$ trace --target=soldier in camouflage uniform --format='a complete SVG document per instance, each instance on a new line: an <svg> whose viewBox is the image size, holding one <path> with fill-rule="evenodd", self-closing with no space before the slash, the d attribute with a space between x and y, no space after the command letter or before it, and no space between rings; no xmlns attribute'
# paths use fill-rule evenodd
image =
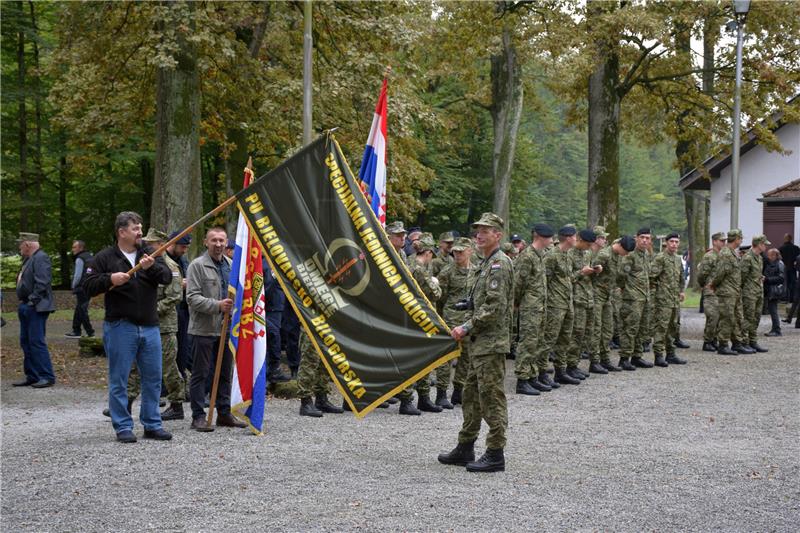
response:
<svg viewBox="0 0 800 533"><path fill-rule="evenodd" d="M564 226L558 231L559 243L546 255L544 260L547 290L546 317L542 339L539 348L539 359L547 358L554 351L555 382L545 376L547 386L552 387L552 382L577 385L582 381L567 374L567 367L576 367L579 359L568 354L569 346L572 338L573 316L572 286L576 274L571 256L567 253L574 247L576 240L576 229L571 226Z"/></svg>
<svg viewBox="0 0 800 533"><path fill-rule="evenodd" d="M468 320L462 325L453 328L451 335L456 340L470 343L470 365L463 395L463 423L458 438L458 445L451 452L439 455L438 459L442 464L465 465L468 471L485 472L501 471L505 469L504 452L508 422L507 403L503 386L505 371L505 357L510 349L510 325L513 307L513 268L511 260L499 250L505 224L500 217L491 213L485 213L473 226L477 228L477 245L485 259L470 279L469 286L474 286L472 310L468 314ZM489 428L484 455L475 462L474 444L479 434L482 420L486 421Z"/></svg>
<svg viewBox="0 0 800 533"><path fill-rule="evenodd" d="M162 349L162 371L163 379L167 389L170 406L160 414L162 420L176 420L184 418L183 404L185 384L177 365L177 303L182 299L182 279L179 266L165 253L162 257L172 274L172 279L169 285L159 285L157 291L157 307ZM140 392L140 378L135 364L128 380L128 400L129 408ZM159 247L167 241L167 234L151 228L142 241L154 250Z"/></svg>
<svg viewBox="0 0 800 533"><path fill-rule="evenodd" d="M649 262L647 258L647 250L651 240L651 234L649 228L641 228L637 233L635 250L622 259L617 275L617 281L622 291L622 300L620 312L622 321L620 339L621 343L619 366L625 370L635 371L637 367L646 368L651 368L653 364L643 359L642 347L647 333L648 324L644 313L649 305L650 297Z"/></svg>
<svg viewBox="0 0 800 533"><path fill-rule="evenodd" d="M705 324L703 336L703 351L712 352L717 352L718 312L718 304L716 295L710 289L707 285L714 270L718 256L726 241L726 234L723 232L719 232L712 235L712 247L703 257L697 268L697 280L699 285L702 289L703 310L705 315Z"/></svg>
<svg viewBox="0 0 800 533"><path fill-rule="evenodd" d="M539 351L539 344L544 323L547 297L547 283L544 264L545 250L551 245L554 232L550 226L543 224L538 224L533 227L532 244L521 253L514 266L514 304L520 316L520 337L515 365L515 374L517 378L516 394L537 395L541 392L548 392L553 389L548 385L547 366L547 356L542 357Z"/></svg>
<svg viewBox="0 0 800 533"><path fill-rule="evenodd" d="M750 354L756 352L750 348L742 345L742 340L738 325L742 313L741 308L741 275L740 260L736 252L742 241L742 232L738 229L732 229L727 234L727 245L721 249L707 287L717 296L719 317L717 338L718 342L717 353L723 355L736 355L740 353ZM732 347L728 346L728 341L732 341Z"/></svg>
<svg viewBox="0 0 800 533"><path fill-rule="evenodd" d="M653 296L655 292L655 288L652 280L650 280L650 296L644 309L642 317L644 325L644 332L642 340L642 351L645 353L650 351L654 334L654 320L653 315L654 311L653 302ZM652 265L655 255L653 248L653 243L652 238L648 244L645 256L647 261L648 272Z"/></svg>
<svg viewBox="0 0 800 533"><path fill-rule="evenodd" d="M454 307L456 303L468 298L470 289L468 282L469 275L474 268L471 262L471 257L473 252L472 243L469 238L459 237L452 246L454 261L444 267L437 277L442 294L439 303L439 312L447 324L452 328L465 322L467 318L467 309L459 310ZM436 386L437 390L436 405L448 409L452 409L454 404L462 404L462 391L466 380L469 363L469 343L462 343L460 356L456 361L456 369L453 378L453 393L450 401L447 400L447 390L451 377L451 366L449 362L436 368Z"/></svg>
<svg viewBox="0 0 800 533"><path fill-rule="evenodd" d="M679 328L678 316L680 312L680 303L684 298L683 286L684 282L682 263L677 251L680 244L680 237L676 232L666 236L666 248L653 259L650 271L650 278L654 286L653 309L654 337L653 350L655 358L654 365L661 367L666 367L670 364L684 364L687 362L675 354L675 347L673 343Z"/></svg>
<svg viewBox="0 0 800 533"><path fill-rule="evenodd" d="M745 253L741 261L743 328L743 344L748 345L757 352L762 353L769 351L757 343L757 329L760 321L763 304L764 291L763 286L763 255L771 244L763 234L753 238L750 250Z"/></svg>
<svg viewBox="0 0 800 533"><path fill-rule="evenodd" d="M333 405L328 400L330 377L319 355L310 340L305 330L301 328L299 344L301 355L301 360L297 375L298 397L302 400L299 412L300 416L322 417L324 413L342 413L343 409ZM312 402L312 394L316 396L316 400Z"/></svg>
<svg viewBox="0 0 800 533"><path fill-rule="evenodd" d="M578 237L575 247L568 252L572 262L575 275L573 286L573 329L568 350L568 360L572 362L567 367L566 371L568 375L576 379L583 380L590 375L578 367L582 354L582 349L586 342L586 338L593 329L594 317L594 299L593 280L595 271L591 264L591 246L596 240L596 234L590 229L584 229L578 232Z"/></svg>
<svg viewBox="0 0 800 533"><path fill-rule="evenodd" d="M431 274L435 277L437 277L444 267L453 263L453 256L451 252L455 239L453 232L448 231L440 234L439 241L439 249L431 263Z"/></svg>

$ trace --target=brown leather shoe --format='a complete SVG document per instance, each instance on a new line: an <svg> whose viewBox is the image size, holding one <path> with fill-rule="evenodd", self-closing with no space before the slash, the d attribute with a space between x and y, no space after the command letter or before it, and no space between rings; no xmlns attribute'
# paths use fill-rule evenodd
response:
<svg viewBox="0 0 800 533"><path fill-rule="evenodd" d="M194 418L191 425L191 429L193 429L199 432L210 432L214 431L214 427L209 426L206 421L205 417L197 417L199 418Z"/></svg>
<svg viewBox="0 0 800 533"><path fill-rule="evenodd" d="M244 428L248 426L236 418L232 414L228 413L226 414L217 416L216 425L222 427L231 427Z"/></svg>

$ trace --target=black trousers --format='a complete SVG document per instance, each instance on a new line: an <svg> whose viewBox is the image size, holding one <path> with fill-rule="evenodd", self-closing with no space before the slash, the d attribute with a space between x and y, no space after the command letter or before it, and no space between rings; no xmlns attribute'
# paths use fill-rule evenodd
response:
<svg viewBox="0 0 800 533"><path fill-rule="evenodd" d="M191 371L190 392L192 415L193 419L206 416L204 406L206 386L206 380L208 376L213 376L214 368L212 364L217 353L220 337L214 336L202 336L190 335L192 343L192 351L193 363ZM222 363L215 406L219 415L230 414L230 404L232 373L232 355L226 341Z"/></svg>
<svg viewBox="0 0 800 533"><path fill-rule="evenodd" d="M177 304L178 327L177 336L178 351L177 354L177 363L179 371L185 376L185 370L191 371L192 367L191 340L188 334L189 314L188 307L182 301Z"/></svg>
<svg viewBox="0 0 800 533"><path fill-rule="evenodd" d="M75 293L76 301L76 305L73 316L72 327L72 332L79 335L81 331L81 326L86 331L87 335L94 336L94 329L90 320L88 311L90 302L90 298L85 293L82 289L78 289Z"/></svg>
<svg viewBox="0 0 800 533"><path fill-rule="evenodd" d="M283 312L281 328L281 340L284 342L286 355L289 367L295 371L299 368L301 357L299 347L300 323L293 309L289 308L287 303L287 307Z"/></svg>
<svg viewBox="0 0 800 533"><path fill-rule="evenodd" d="M771 329L772 332L781 332L780 319L778 308L779 298L775 298L773 299L769 299L767 303L767 308L770 315L772 324Z"/></svg>

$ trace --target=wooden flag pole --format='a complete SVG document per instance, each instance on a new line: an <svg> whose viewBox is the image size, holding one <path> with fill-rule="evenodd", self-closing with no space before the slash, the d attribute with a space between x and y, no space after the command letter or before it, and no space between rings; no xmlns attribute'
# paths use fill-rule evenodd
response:
<svg viewBox="0 0 800 533"><path fill-rule="evenodd" d="M209 409L207 417L207 426L211 427L218 389L219 378L221 373L222 361L226 343L227 341L227 331L230 319L230 312L225 312L222 324L218 349L215 367L215 371L212 386L209 403Z"/></svg>

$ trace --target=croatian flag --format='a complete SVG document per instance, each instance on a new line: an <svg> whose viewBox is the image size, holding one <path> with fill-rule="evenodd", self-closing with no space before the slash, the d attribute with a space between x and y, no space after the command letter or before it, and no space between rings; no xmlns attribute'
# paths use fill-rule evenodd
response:
<svg viewBox="0 0 800 533"><path fill-rule="evenodd" d="M231 398L231 410L238 416L246 420L251 431L258 435L262 435L266 390L266 372L267 337L265 307L264 280L261 249L256 238L252 236L244 217L241 213L239 215L229 289L230 296L234 301L232 313L229 345L234 358ZM248 186L253 179L253 173L248 164L244 178L244 187Z"/></svg>
<svg viewBox="0 0 800 533"><path fill-rule="evenodd" d="M386 155L387 133L387 79L384 78L380 94L359 172L359 180L361 188L381 224L385 226L386 220Z"/></svg>

